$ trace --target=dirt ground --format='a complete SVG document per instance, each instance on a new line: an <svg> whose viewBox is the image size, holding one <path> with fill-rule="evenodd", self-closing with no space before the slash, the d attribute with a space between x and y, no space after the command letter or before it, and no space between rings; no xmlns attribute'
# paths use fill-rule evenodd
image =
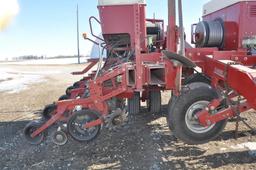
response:
<svg viewBox="0 0 256 170"><path fill-rule="evenodd" d="M1 100L0 105L0 169L6 170L11 169L90 169L98 170L103 169L129 169L144 170L179 169L256 169L256 157L251 156L247 149L239 147L239 144L250 141L256 141L256 137L249 134L248 129L241 125L239 138L236 141L233 134L234 128L234 123L230 122L223 133L215 140L203 145L187 145L176 139L168 129L165 116L166 114L166 106L170 97L170 92L164 92L162 97L163 103L163 109L162 114L154 115L148 113L142 109L141 113L136 116L136 121L118 132L110 132L107 130L103 130L97 139L87 144L74 141L70 138L67 144L63 146L58 146L52 143L49 137L40 146L33 146L28 144L23 137L22 132L25 125L32 119L37 117L33 113L38 110L42 109L46 104L50 104L63 94L67 86L80 78L75 76L69 75L69 72L82 69L83 65L79 66L75 65L55 66L34 66L0 65L0 67L9 67L16 70L27 71L42 70L56 70L61 72L57 74L50 74L45 77L46 81L31 85L28 89L15 94L11 94L4 92L0 93ZM252 112L245 115L251 125L255 127L255 116Z"/></svg>

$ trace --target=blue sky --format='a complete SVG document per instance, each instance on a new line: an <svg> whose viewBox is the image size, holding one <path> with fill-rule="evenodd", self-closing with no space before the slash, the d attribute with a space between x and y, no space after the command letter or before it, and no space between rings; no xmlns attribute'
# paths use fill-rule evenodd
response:
<svg viewBox="0 0 256 170"><path fill-rule="evenodd" d="M89 32L88 18L93 15L98 17L97 0L19 0L20 9L19 13L8 28L1 32L0 33L0 58L14 57L24 55L44 55L48 56L63 55L76 55L76 5L79 4L80 16L80 35L84 32ZM209 0L198 0L194 1L188 0L183 0L184 24L188 35L190 31L190 25L197 22L202 13L202 5ZM152 17L154 12L156 14L156 18L160 18L167 19L167 0L147 0L147 17ZM92 45L88 42L84 41L81 35L80 42L81 54L87 55ZM101 28L97 27L95 31L99 32Z"/></svg>

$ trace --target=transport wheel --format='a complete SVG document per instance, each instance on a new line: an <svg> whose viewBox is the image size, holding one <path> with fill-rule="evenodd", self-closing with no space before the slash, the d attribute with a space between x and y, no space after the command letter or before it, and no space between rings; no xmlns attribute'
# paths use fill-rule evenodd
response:
<svg viewBox="0 0 256 170"><path fill-rule="evenodd" d="M161 91L159 90L157 91L150 91L149 93L149 97L147 101L147 107L149 112L152 113L160 113L161 109Z"/></svg>
<svg viewBox="0 0 256 170"><path fill-rule="evenodd" d="M57 108L58 107L54 104L52 104L45 106L45 107L42 113L42 117L47 120L49 120L51 118L52 114Z"/></svg>
<svg viewBox="0 0 256 170"><path fill-rule="evenodd" d="M195 115L206 107L207 107L210 102L214 99L218 98L217 92L208 85L204 83L193 83L189 85L191 89L180 95L176 100L173 106L169 111L168 116L168 120L170 128L173 132L175 136L183 141L188 144L200 144L205 143L217 137L222 131L226 125L227 121L228 120L224 120L210 126L206 127L200 125Z"/></svg>
<svg viewBox="0 0 256 170"><path fill-rule="evenodd" d="M167 111L168 115L167 118L167 122L171 131L173 131L173 129L174 129L172 125L169 121L169 116L172 111L173 113L173 110L175 107L176 102L178 97L174 94L172 93L171 99L169 101Z"/></svg>
<svg viewBox="0 0 256 170"><path fill-rule="evenodd" d="M99 125L89 128L85 128L84 126L85 124L98 119L99 117L99 113L95 111L89 110L81 110L74 113L69 120L67 125L67 129L70 135L76 140L80 142L88 142L96 138L99 134L101 129L101 125Z"/></svg>
<svg viewBox="0 0 256 170"><path fill-rule="evenodd" d="M70 91L74 89L76 89L72 86L71 86L67 88L66 91L66 95L70 95Z"/></svg>
<svg viewBox="0 0 256 170"><path fill-rule="evenodd" d="M58 101L67 100L69 99L69 96L67 95L62 95L58 100Z"/></svg>
<svg viewBox="0 0 256 170"><path fill-rule="evenodd" d="M36 131L39 127L40 127L45 123L42 121L33 121L29 123L25 126L25 127L23 132L26 140L31 144L33 145L37 145L41 143L42 143L42 142L45 138L45 131L44 131L35 137L33 139L31 136L32 133Z"/></svg>
<svg viewBox="0 0 256 170"><path fill-rule="evenodd" d="M54 144L61 146L66 144L68 140L66 133L60 130L61 131L55 131L52 135L52 140Z"/></svg>
<svg viewBox="0 0 256 170"><path fill-rule="evenodd" d="M186 85L184 89L183 87L182 93L186 93L186 91L191 90L197 88L201 86L205 86L211 88L209 85L206 84L211 84L211 82L207 83L201 82L202 80L203 79L198 77L200 76L197 76L191 75L191 76L186 79L188 80L184 80L186 81L184 82L189 84L184 84ZM173 109L176 107L176 103L178 96L177 96L174 94L172 94L172 96L170 100L169 99L168 108L167 122L171 131L175 130L174 129L173 125L169 122L171 122L170 119L171 119L170 116L172 111L173 113ZM192 82L192 83L188 83L190 82ZM201 77L202 75L200 74ZM195 78L192 78L193 77ZM206 81L206 78L205 79Z"/></svg>
<svg viewBox="0 0 256 170"><path fill-rule="evenodd" d="M197 74L193 74L187 77L184 81L184 85L185 85L197 82L202 82L207 84L211 84L211 80L205 76L199 73L195 73Z"/></svg>
<svg viewBox="0 0 256 170"><path fill-rule="evenodd" d="M132 115L138 114L140 111L140 94L139 92L135 92L132 98L128 99L128 107L127 109L129 114Z"/></svg>

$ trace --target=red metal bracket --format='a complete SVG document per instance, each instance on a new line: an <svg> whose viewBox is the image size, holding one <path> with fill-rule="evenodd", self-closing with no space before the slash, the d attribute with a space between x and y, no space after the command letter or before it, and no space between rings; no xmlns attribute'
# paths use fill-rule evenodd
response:
<svg viewBox="0 0 256 170"><path fill-rule="evenodd" d="M220 103L221 101L217 99L215 99L210 103L206 109L196 114L196 115L198 119L200 124L204 126L209 126L213 124L228 118L234 117L236 114L235 110L237 110L237 107L238 107L239 113L244 112L252 108L246 103L248 102L241 103L239 106L234 106L224 109L216 113L212 114L210 112L215 110L221 103Z"/></svg>
<svg viewBox="0 0 256 170"><path fill-rule="evenodd" d="M98 60L99 59L95 60L91 60L90 64L86 66L84 70L82 71L74 72L70 73L73 75L79 75L86 74L91 68L97 64Z"/></svg>
<svg viewBox="0 0 256 170"><path fill-rule="evenodd" d="M40 134L42 132L46 129L52 125L62 117L64 112L59 112L53 116L52 117L51 119L50 119L39 128L31 134L32 139L33 138Z"/></svg>
<svg viewBox="0 0 256 170"><path fill-rule="evenodd" d="M102 119L97 119L97 120L89 122L89 123L84 124L84 128L89 128L97 126L103 124L103 123Z"/></svg>

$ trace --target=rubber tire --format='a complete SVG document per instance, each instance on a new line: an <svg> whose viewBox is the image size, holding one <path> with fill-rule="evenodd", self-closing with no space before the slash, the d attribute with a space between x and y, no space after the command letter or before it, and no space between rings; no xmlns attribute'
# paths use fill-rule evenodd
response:
<svg viewBox="0 0 256 170"><path fill-rule="evenodd" d="M139 92L135 92L132 98L128 99L128 105L127 110L130 115L134 115L139 113L140 111L140 94Z"/></svg>
<svg viewBox="0 0 256 170"><path fill-rule="evenodd" d="M190 85L189 89L194 88L192 89L199 87L201 84L202 86L204 85L200 83L210 84L208 85L212 84L211 83L210 79L209 79L201 74L199 73L195 73L197 74L193 74L187 77L184 81L184 85L192 84L193 85ZM168 108L168 113L173 112L174 107L175 109L176 102L178 97L176 95L172 94L172 96L170 100L169 99ZM167 116L167 119L168 125L171 130L173 130L173 128L172 124L169 123L169 119ZM189 90L185 88L183 90L184 93L184 90ZM191 83L195 83L193 84Z"/></svg>
<svg viewBox="0 0 256 170"><path fill-rule="evenodd" d="M65 92L67 96L68 95L69 96L70 95L70 91L74 89L76 89L72 86L71 86L67 88Z"/></svg>
<svg viewBox="0 0 256 170"><path fill-rule="evenodd" d="M40 127L45 123L41 121L33 121L29 123L25 126L25 127L23 131L24 136L25 138L28 142L29 143L33 145L38 145L45 139L46 135L46 131L44 131L34 138L31 138L30 134L31 135L29 131L30 131L31 128L36 128L36 129Z"/></svg>
<svg viewBox="0 0 256 170"><path fill-rule="evenodd" d="M70 129L72 125L71 124L73 120L74 118L75 120L76 115L80 115L87 114L93 117L95 120L99 118L100 116L98 112L91 110L82 110L75 112L71 117L68 122L67 125L67 130L71 137L75 140L79 142L89 142L95 139L100 133L102 126L102 125L95 126L98 128L97 131L96 135L88 139L84 140L78 138L71 133L70 134Z"/></svg>
<svg viewBox="0 0 256 170"><path fill-rule="evenodd" d="M49 120L51 117L51 113L58 108L57 107L55 104L51 104L46 106L45 107L42 113L42 117L47 120Z"/></svg>
<svg viewBox="0 0 256 170"><path fill-rule="evenodd" d="M61 101L70 99L71 98L67 95L61 95L63 96L59 97L58 101Z"/></svg>
<svg viewBox="0 0 256 170"><path fill-rule="evenodd" d="M188 129L185 122L185 115L188 108L194 103L201 100L211 101L214 99L218 98L218 96L215 90L211 88L211 86L210 86L206 84L202 85L196 87L198 88L192 88L184 93L176 99L175 106L168 114L168 121L171 129L176 137L184 142L188 144L201 144L206 143L211 140L217 137L222 131L225 127L227 122L227 120L223 120L215 124L215 125L210 131L203 133L195 133ZM192 86L198 83L193 83L187 86Z"/></svg>
<svg viewBox="0 0 256 170"><path fill-rule="evenodd" d="M79 88L80 86L80 82L75 82L73 85L74 88Z"/></svg>
<svg viewBox="0 0 256 170"><path fill-rule="evenodd" d="M151 113L160 113L161 109L161 92L160 90L158 91L150 91L149 94L147 102L148 110Z"/></svg>
<svg viewBox="0 0 256 170"><path fill-rule="evenodd" d="M179 96L176 96L173 92L172 95L169 101L168 105L167 114L168 112L167 121L170 129L173 130L172 126L169 121L170 120L169 116L171 111L172 113L174 108L175 108L178 97ZM206 83L198 82L194 82L196 83L192 83L188 85L187 84L185 88L183 88L181 93L185 93L189 90L192 90L197 88L201 86L206 86L210 88L211 88L210 86L205 84Z"/></svg>
<svg viewBox="0 0 256 170"><path fill-rule="evenodd" d="M189 76L184 80L183 84L186 85L197 82L202 82L210 85L211 84L211 80L209 79L205 76L199 73L195 73L197 74L193 74Z"/></svg>
<svg viewBox="0 0 256 170"><path fill-rule="evenodd" d="M173 126L169 121L170 120L169 115L172 111L173 112L174 107L175 109L176 102L178 97L172 93L172 95L169 101L167 111L168 115L167 116L167 122L170 130L173 131L174 127Z"/></svg>

